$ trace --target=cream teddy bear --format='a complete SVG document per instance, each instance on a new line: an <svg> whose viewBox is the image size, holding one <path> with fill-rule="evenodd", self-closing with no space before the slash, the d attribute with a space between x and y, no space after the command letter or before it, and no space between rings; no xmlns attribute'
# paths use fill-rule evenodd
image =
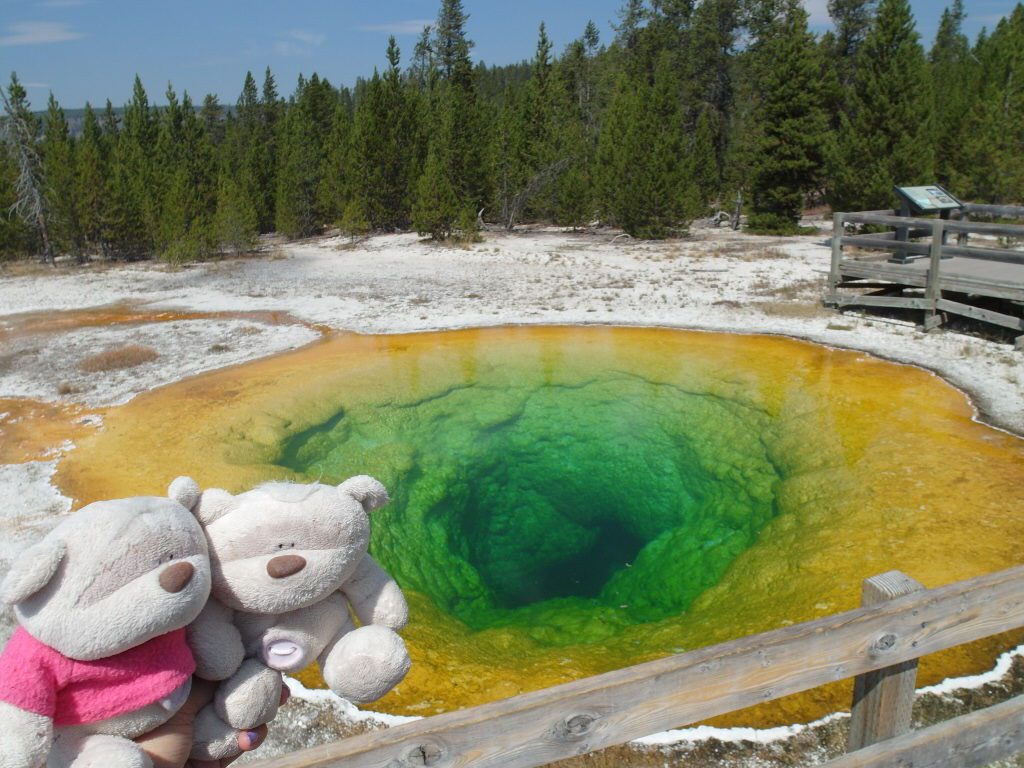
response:
<svg viewBox="0 0 1024 768"><path fill-rule="evenodd" d="M370 532L368 513L389 502L387 492L377 480L360 475L336 487L320 484L269 483L236 496L218 488L201 491L191 478L177 478L170 488L173 496L196 500L189 506L202 524L209 544L213 581L211 601L187 631L200 677L222 681L212 703L198 714L193 758L211 760L238 755L236 729L248 729L269 721L277 712L282 672L298 671L317 659L325 682L337 694L358 704L380 698L405 677L411 662L398 632L409 617L406 601L395 581L367 554Z"/></svg>
<svg viewBox="0 0 1024 768"><path fill-rule="evenodd" d="M140 497L92 503L69 517L15 560L0 589L3 599L12 605L20 624L0 657L0 768L64 767L151 768L151 760L132 739L166 722L187 699L195 664L186 640L186 626L197 618L210 593L211 576L206 539L198 522L186 507L171 498Z"/></svg>

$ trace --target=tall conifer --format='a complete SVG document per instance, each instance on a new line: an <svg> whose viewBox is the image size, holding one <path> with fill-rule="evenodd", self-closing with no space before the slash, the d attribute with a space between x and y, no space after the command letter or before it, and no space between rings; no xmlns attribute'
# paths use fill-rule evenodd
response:
<svg viewBox="0 0 1024 768"><path fill-rule="evenodd" d="M750 225L758 229L781 232L793 230L798 223L806 194L816 185L821 176L824 140L827 129L826 117L821 105L820 77L821 65L815 40L807 27L807 12L795 1L767 29L754 54L764 59L760 71L760 98L754 112L757 140L751 184L752 191Z"/></svg>
<svg viewBox="0 0 1024 768"><path fill-rule="evenodd" d="M410 172L413 166L414 138L416 134L415 115L410 109L400 71L400 53L395 40L392 36L387 46L388 68L383 78L376 73L368 84L356 110L351 138L352 161L349 167L351 191L372 228L391 229L408 225L412 194Z"/></svg>
<svg viewBox="0 0 1024 768"><path fill-rule="evenodd" d="M856 71L849 94L850 115L840 115L840 127L831 160L830 202L835 210L865 210L887 208L893 205L893 184L927 183L934 175L934 138L933 103L928 65L914 26L914 20L907 0L881 0L874 23L859 52Z"/></svg>
<svg viewBox="0 0 1024 768"><path fill-rule="evenodd" d="M62 252L72 253L80 263L85 259L83 238L75 196L76 191L75 176L75 149L64 112L51 92L43 122L42 154L47 204L51 219L51 232L55 248Z"/></svg>
<svg viewBox="0 0 1024 768"><path fill-rule="evenodd" d="M109 184L109 137L104 136L98 119L91 105L87 102L85 107L82 134L76 155L75 180L77 215L82 227L83 235L90 248L97 249L106 257L111 256L108 229L110 198Z"/></svg>

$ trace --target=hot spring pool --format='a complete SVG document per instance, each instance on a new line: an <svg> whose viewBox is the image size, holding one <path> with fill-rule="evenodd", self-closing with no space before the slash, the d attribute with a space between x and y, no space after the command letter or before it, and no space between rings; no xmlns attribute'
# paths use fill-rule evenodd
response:
<svg viewBox="0 0 1024 768"><path fill-rule="evenodd" d="M162 489L176 473L236 491L273 477L338 482L354 474L373 474L387 485L394 501L373 517L372 552L396 577L411 599L412 619L406 634L415 663L407 681L374 708L419 715L473 704L854 607L862 578L898 567L930 587L1021 562L1024 448L1020 439L976 423L965 397L927 372L793 340L647 329L558 327L489 329L397 336L339 336L298 352L199 377L148 394L106 414L105 431L85 440L60 466L58 485L79 501ZM731 720L758 723L807 719L848 704L844 685L790 698ZM1008 637L925 659L921 682L987 667Z"/></svg>

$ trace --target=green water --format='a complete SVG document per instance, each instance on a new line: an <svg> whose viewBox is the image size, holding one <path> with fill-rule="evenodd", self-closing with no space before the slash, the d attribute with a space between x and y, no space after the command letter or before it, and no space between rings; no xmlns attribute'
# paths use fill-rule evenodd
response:
<svg viewBox="0 0 1024 768"><path fill-rule="evenodd" d="M278 463L329 483L360 473L377 475L390 489L393 503L373 516L373 553L404 587L418 591L474 629L514 625L541 643L558 645L606 639L624 626L684 613L694 598L717 581L775 513L774 489L780 478L767 456L763 437L770 425L766 413L735 401L613 372L570 384L539 383L529 386L461 385L417 401L380 403L344 410L321 425L288 439Z"/></svg>

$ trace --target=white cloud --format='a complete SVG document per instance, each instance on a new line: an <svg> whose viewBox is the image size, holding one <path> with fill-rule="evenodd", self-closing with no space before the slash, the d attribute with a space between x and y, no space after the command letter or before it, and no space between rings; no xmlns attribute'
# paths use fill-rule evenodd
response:
<svg viewBox="0 0 1024 768"><path fill-rule="evenodd" d="M417 35L421 33L424 27L433 25L434 21L430 19L408 19L410 20L397 21L383 24L365 25L360 27L361 31L376 32L381 32L396 35Z"/></svg>
<svg viewBox="0 0 1024 768"><path fill-rule="evenodd" d="M827 7L828 3L827 0L803 0L804 6L808 13L809 17L809 25L812 27L822 27L831 25L831 21Z"/></svg>
<svg viewBox="0 0 1024 768"><path fill-rule="evenodd" d="M46 44L74 40L84 36L80 33L73 31L66 22L25 21L7 25L7 35L0 38L0 46L8 46Z"/></svg>
<svg viewBox="0 0 1024 768"><path fill-rule="evenodd" d="M306 56L312 54L312 49L321 45L326 39L325 34L298 29L288 31L282 38L275 43L275 50L283 56Z"/></svg>
<svg viewBox="0 0 1024 768"><path fill-rule="evenodd" d="M315 47L321 45L325 39L325 35L321 33L317 33L304 30L291 30L288 34L289 37L301 43Z"/></svg>

